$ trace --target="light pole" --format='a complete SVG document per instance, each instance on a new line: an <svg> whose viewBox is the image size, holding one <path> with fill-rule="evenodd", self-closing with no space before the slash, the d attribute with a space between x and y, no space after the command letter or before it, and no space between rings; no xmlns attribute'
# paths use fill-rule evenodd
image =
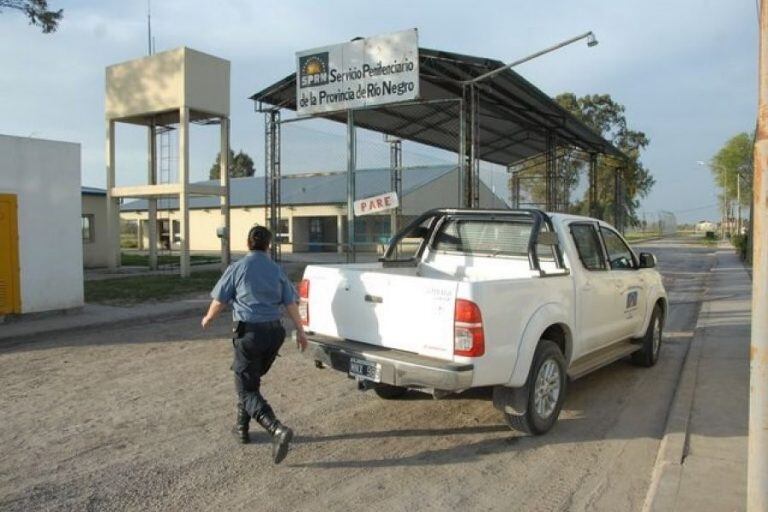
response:
<svg viewBox="0 0 768 512"><path fill-rule="evenodd" d="M515 61L504 66L493 70L478 76L471 80L467 81L467 83L476 83L495 75L503 71L511 68L571 44L579 41L583 39L587 39L587 46L592 47L597 46L598 42L593 32L590 31L563 41L550 47L546 48L521 59Z"/></svg>

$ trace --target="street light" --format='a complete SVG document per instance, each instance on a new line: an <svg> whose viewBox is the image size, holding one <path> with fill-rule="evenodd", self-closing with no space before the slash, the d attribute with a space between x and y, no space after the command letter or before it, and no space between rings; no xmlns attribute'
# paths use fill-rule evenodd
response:
<svg viewBox="0 0 768 512"><path fill-rule="evenodd" d="M534 53L528 56L501 67L485 73L465 82L466 83L475 83L495 75L503 71L511 68L571 44L583 39L587 39L587 46L592 47L597 46L598 42L593 32L590 31L561 42L557 44Z"/></svg>

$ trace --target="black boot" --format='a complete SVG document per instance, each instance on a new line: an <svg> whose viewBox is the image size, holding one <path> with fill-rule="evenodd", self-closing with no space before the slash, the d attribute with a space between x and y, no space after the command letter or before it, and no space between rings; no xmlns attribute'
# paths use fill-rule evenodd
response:
<svg viewBox="0 0 768 512"><path fill-rule="evenodd" d="M255 418L260 425L265 428L272 438L272 456L275 464L279 464L287 455L289 448L289 444L293 437L293 431L276 419L271 407L266 406L259 412Z"/></svg>
<svg viewBox="0 0 768 512"><path fill-rule="evenodd" d="M249 427L250 417L246 410L242 401L238 400L236 407L236 423L233 428L233 432L236 438L243 444L249 444Z"/></svg>

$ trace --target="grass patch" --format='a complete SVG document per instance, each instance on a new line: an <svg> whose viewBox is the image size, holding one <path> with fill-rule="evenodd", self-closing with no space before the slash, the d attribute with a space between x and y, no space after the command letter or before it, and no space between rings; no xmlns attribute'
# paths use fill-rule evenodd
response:
<svg viewBox="0 0 768 512"><path fill-rule="evenodd" d="M121 253L121 264L125 266L149 266L149 255L130 253ZM215 256L197 255L191 255L190 260L192 264L217 263L221 261L219 257ZM158 265L174 265L178 266L180 261L180 256L176 255L158 255Z"/></svg>
<svg viewBox="0 0 768 512"><path fill-rule="evenodd" d="M648 232L645 233L641 232L633 232L631 233L625 233L624 238L629 242L640 240L644 240L650 238L656 238L660 236L658 233Z"/></svg>
<svg viewBox="0 0 768 512"><path fill-rule="evenodd" d="M129 277L85 282L85 301L89 303L96 303L112 305L134 305L140 303L176 299L184 295L210 291L221 276L221 271L202 271L194 273L188 278L182 278L177 275L158 275Z"/></svg>

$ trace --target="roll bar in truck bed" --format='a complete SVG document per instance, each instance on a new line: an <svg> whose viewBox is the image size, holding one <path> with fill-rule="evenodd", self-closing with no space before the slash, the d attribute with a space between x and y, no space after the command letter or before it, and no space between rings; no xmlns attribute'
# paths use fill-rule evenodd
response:
<svg viewBox="0 0 768 512"><path fill-rule="evenodd" d="M528 243L528 261L531 269L545 275L541 268L537 252L537 245L549 245L554 247L558 267L565 269L562 252L557 239L550 216L538 209L511 209L507 210L495 209L467 209L437 208L425 212L405 227L391 239L384 255L380 260L385 267L410 266L416 264L416 259L421 256L427 244L422 243L417 252L415 257L404 259L396 259L396 248L399 242L428 219L444 216L478 216L494 218L499 217L525 217L530 218L533 225ZM433 233L428 237L424 237L425 242L432 239ZM547 227L546 231L541 232L543 226ZM434 231L434 224L429 228Z"/></svg>

